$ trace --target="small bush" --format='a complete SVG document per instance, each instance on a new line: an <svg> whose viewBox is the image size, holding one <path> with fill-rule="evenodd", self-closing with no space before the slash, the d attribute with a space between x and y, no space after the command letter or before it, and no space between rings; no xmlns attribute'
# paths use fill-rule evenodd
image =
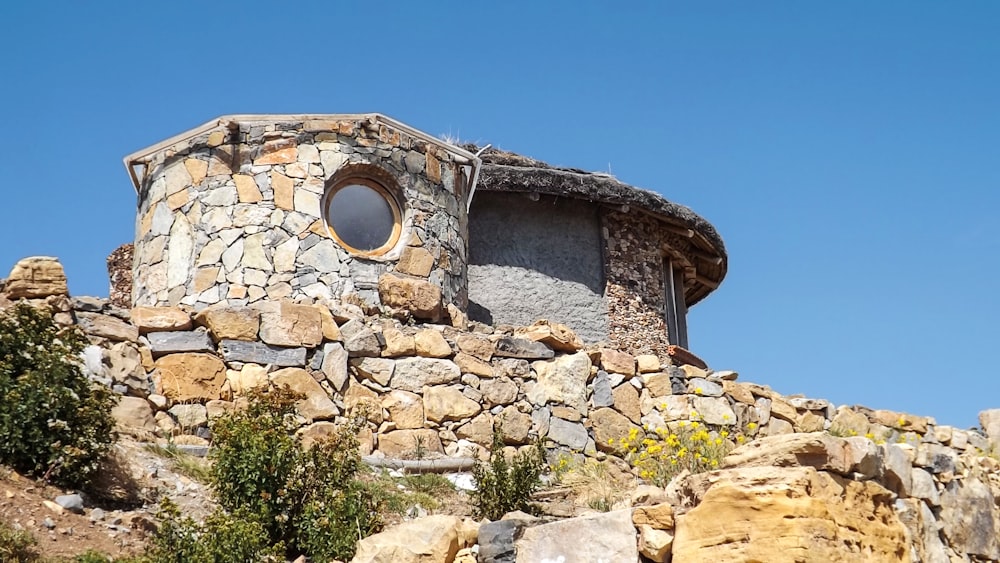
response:
<svg viewBox="0 0 1000 563"><path fill-rule="evenodd" d="M196 523L189 517L182 517L176 505L165 499L162 503L159 515L161 525L143 559L144 563L224 563L275 562L284 560L282 544L270 545L269 538L261 524L248 515L219 511L208 517L203 524Z"/></svg>
<svg viewBox="0 0 1000 563"><path fill-rule="evenodd" d="M64 486L75 487L86 484L98 468L101 459L114 441L114 423L110 413L114 399L109 389L92 384L82 372L78 357L87 342L79 330L59 329L48 311L20 303L0 314L0 461L21 472L45 478Z"/></svg>
<svg viewBox="0 0 1000 563"><path fill-rule="evenodd" d="M39 556L35 549L36 541L32 535L27 531L17 530L4 522L0 522L0 563L15 563L35 561Z"/></svg>
<svg viewBox="0 0 1000 563"><path fill-rule="evenodd" d="M473 470L473 476L477 489L471 493L474 515L478 518L484 517L496 521L509 511L519 510L529 512L533 510L529 502L532 494L541 487L541 474L545 465L543 448L540 442L530 449L519 452L509 462L504 454L504 445L500 425L494 428L491 453L488 463L477 463Z"/></svg>

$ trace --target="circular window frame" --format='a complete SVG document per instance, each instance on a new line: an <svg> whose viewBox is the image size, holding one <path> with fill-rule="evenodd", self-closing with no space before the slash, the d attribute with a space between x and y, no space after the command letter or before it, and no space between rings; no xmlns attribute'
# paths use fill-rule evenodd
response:
<svg viewBox="0 0 1000 563"><path fill-rule="evenodd" d="M352 164L339 169L327 183L322 206L322 219L327 231L337 244L354 256L371 258L384 256L396 247L402 235L404 209L398 196L399 190L398 182L391 174L376 166L367 164ZM330 207L336 194L341 190L354 185L358 185L366 187L381 195L388 204L393 216L393 228L386 242L376 248L368 250L358 249L347 243L339 236L330 222Z"/></svg>

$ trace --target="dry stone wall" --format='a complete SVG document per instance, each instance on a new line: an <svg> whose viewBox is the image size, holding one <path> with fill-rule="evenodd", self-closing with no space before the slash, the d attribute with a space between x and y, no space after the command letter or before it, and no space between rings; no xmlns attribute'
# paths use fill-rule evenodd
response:
<svg viewBox="0 0 1000 563"><path fill-rule="evenodd" d="M445 301L464 308L466 301L466 188L451 154L439 147L374 121L360 118L346 120L233 122L230 128L220 126L152 156L139 192L134 259L133 304L140 306L184 306L201 309L218 303L239 307L270 300L336 298L355 293L370 304L379 305L378 282L383 273L394 272L430 283L441 291ZM402 219L400 243L381 256L360 257L347 252L328 232L323 221L322 203L329 180L345 165L372 164L388 172L399 184Z"/></svg>
<svg viewBox="0 0 1000 563"><path fill-rule="evenodd" d="M363 411L369 420L361 436L364 450L395 458L423 454L462 458L482 456L500 420L505 442L514 449L542 437L552 453L614 461L618 439L694 419L717 428L743 429L753 439L723 457L717 471L679 476L665 489L641 486L621 511L557 521L520 516L479 527L478 535L456 529L466 561L572 560L604 554L621 561L795 560L800 561L1000 561L1000 464L994 454L1000 446L1000 409L980 413L981 430L938 425L932 418L885 410L832 405L826 400L782 395L765 386L737 381L737 374L664 363L653 354L636 356L609 348L586 348L568 327L543 321L524 327L497 329L466 323L456 312L448 325L403 323L391 317L367 316L355 304L279 301L243 306L216 305L197 311L180 307L117 308L102 299L68 297L61 266L52 258L34 258L20 262L0 286L0 308L22 299L54 310L59 323L81 327L93 342L82 359L88 373L122 395L114 413L125 430L151 438L170 438L179 444L208 444L212 417L238 406L249 388L286 385L304 395L297 407L304 441L320 438L345 417ZM376 560L383 544L396 551L409 542L380 534L367 539L361 552ZM437 560L448 563L458 559L450 547ZM454 518L457 529L468 525Z"/></svg>

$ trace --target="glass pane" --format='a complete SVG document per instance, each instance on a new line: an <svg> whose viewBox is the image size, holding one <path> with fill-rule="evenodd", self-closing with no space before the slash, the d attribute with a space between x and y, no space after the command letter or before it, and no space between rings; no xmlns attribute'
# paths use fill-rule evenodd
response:
<svg viewBox="0 0 1000 563"><path fill-rule="evenodd" d="M380 248L390 240L395 226L395 220L392 208L384 196L376 190L363 185L352 184L339 189L334 195L328 207L328 223L343 242L357 250L368 251Z"/></svg>

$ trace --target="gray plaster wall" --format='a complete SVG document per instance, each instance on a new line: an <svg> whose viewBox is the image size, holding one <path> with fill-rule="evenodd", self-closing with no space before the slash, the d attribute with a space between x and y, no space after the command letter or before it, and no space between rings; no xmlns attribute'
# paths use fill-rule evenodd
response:
<svg viewBox="0 0 1000 563"><path fill-rule="evenodd" d="M586 342L606 340L608 328L600 218L597 205L548 196L534 202L524 194L479 192L475 196L469 215L469 315L471 319L490 324L528 325L541 318L568 325Z"/></svg>

